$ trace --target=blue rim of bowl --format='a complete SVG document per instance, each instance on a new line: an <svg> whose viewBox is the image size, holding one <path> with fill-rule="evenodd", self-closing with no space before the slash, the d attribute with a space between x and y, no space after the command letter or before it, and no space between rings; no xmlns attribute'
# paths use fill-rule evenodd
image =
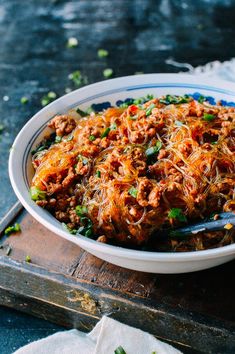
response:
<svg viewBox="0 0 235 354"><path fill-rule="evenodd" d="M129 86L117 89L109 90L100 93L86 98L87 99L80 100L71 106L67 107L67 111L82 104L86 103L98 98L104 97L104 96L121 92L126 92L143 89L160 88L170 88L174 87L175 88L196 89L203 90L225 94L235 96L235 92L223 89L217 88L212 87L207 85L191 84L167 83L165 84L151 84L139 85ZM22 168L22 172L24 181L26 188L29 188L30 184L27 176L26 161L28 160L32 147L33 143L46 127L48 122L53 118L51 116L35 133L31 138L26 150L24 151Z"/></svg>

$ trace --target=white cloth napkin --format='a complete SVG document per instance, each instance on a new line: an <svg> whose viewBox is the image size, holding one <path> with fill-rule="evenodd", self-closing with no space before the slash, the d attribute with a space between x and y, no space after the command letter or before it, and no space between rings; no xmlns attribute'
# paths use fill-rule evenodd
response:
<svg viewBox="0 0 235 354"><path fill-rule="evenodd" d="M194 68L191 64L178 62L173 59L167 59L165 63L175 67L176 67L180 69L184 69L183 68L188 70L187 72L183 71L186 73L198 75L206 77L211 77L235 82L235 58L232 58L231 60L223 62L217 61L210 62L205 65Z"/></svg>
<svg viewBox="0 0 235 354"><path fill-rule="evenodd" d="M75 329L56 333L46 338L36 341L25 346L16 351L15 354L114 354L115 350L120 346L125 350L126 354L178 354L182 353L178 350L167 344L162 342L146 332L140 330L123 324L108 317L104 316L89 334L86 334Z"/></svg>

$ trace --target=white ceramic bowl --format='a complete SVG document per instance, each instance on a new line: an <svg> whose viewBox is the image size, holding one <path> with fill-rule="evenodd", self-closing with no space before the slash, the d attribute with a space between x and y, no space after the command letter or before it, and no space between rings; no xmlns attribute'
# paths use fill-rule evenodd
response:
<svg viewBox="0 0 235 354"><path fill-rule="evenodd" d="M44 137L47 122L56 114L61 114L76 106L85 109L94 104L109 102L114 106L118 100L123 100L127 98L135 98L152 94L159 96L165 94L192 94L199 93L216 100L223 99L231 104L235 99L235 84L227 82L201 78L183 74L145 74L147 75L129 76L105 81L84 87L68 94L58 99L38 112L22 129L15 140L10 154L9 165L10 178L14 191L23 205L32 216L46 227L61 237L77 244L89 252L102 259L123 267L135 270L156 273L180 273L196 271L212 267L226 262L235 258L235 244L215 249L192 252L168 253L139 251L103 244L82 236L74 236L67 233L59 222L47 211L39 207L29 197L29 187L33 172L31 161L31 151Z"/></svg>

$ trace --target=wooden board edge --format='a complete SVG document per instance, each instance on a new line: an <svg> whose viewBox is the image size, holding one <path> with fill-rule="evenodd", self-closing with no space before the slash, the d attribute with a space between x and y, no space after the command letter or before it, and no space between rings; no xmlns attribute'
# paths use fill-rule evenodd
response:
<svg viewBox="0 0 235 354"><path fill-rule="evenodd" d="M235 350L235 328L228 326L221 326L213 320L200 318L195 319L193 315L167 309L152 307L148 300L144 301L126 294L121 294L112 290L100 288L91 284L84 283L58 273L49 272L41 267L37 267L31 264L21 264L3 255L0 259L0 265L1 269L0 276L0 291L4 292L12 293L22 299L29 299L33 302L37 302L51 308L50 312L44 315L45 319L64 325L64 319L62 323L60 317L57 318L58 311L64 311L68 316L67 325L76 327L78 323L73 318L89 318L89 321L93 323L99 320L103 315L107 315L122 322L144 330L158 337L172 341L172 343L180 343L187 346L190 346L196 350L210 352L213 347L213 352L220 353L229 353ZM1 300L3 305L8 305L6 300Z"/></svg>

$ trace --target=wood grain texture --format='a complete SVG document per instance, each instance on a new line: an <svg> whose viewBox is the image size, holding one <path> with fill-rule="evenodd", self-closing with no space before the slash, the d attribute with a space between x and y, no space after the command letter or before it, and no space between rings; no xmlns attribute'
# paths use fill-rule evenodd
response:
<svg viewBox="0 0 235 354"><path fill-rule="evenodd" d="M22 232L8 237L3 237L0 252L0 303L32 314L65 326L88 330L104 315L108 315L123 322L147 331L160 338L187 346L199 351L222 353L232 353L235 349L235 315L233 297L231 290L231 279L234 267L234 262L211 270L184 275L156 275L132 271L112 265L93 256L82 250L76 245L50 232L24 211L17 219L21 224ZM10 245L12 249L10 255L6 257L6 251ZM26 255L30 255L31 263L25 261Z"/></svg>

